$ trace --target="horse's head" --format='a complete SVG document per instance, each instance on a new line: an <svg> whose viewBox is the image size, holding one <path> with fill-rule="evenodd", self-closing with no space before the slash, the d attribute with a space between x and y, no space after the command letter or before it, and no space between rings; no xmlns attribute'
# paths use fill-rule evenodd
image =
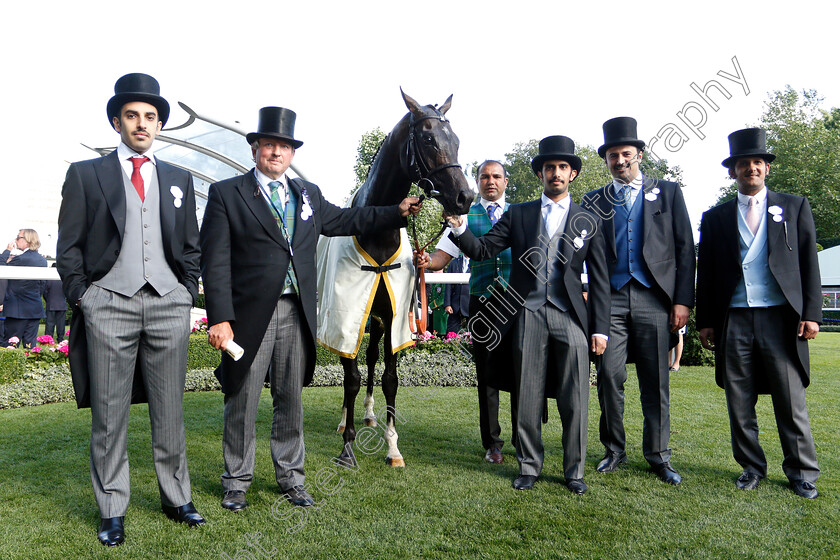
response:
<svg viewBox="0 0 840 560"><path fill-rule="evenodd" d="M461 215L467 213L475 197L457 160L458 155L459 139L452 130L445 115L451 105L451 94L439 109L432 105L422 106L401 90L404 101L410 112L408 119L408 139L405 150L401 156L401 162L409 177L423 189L427 196L432 196L440 202L447 213Z"/></svg>

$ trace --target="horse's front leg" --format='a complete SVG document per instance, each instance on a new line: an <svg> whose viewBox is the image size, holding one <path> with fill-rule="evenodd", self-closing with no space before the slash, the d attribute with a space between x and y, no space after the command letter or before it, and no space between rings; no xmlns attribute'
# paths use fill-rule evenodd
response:
<svg viewBox="0 0 840 560"><path fill-rule="evenodd" d="M355 400L360 389L360 376L355 359L341 357L340 359L344 372L344 400L342 410L342 418L337 431L343 434L343 439L344 443L342 451L337 458L340 463L355 467L357 464L352 448L354 442L356 437L356 432L354 422L354 408Z"/></svg>
<svg viewBox="0 0 840 560"><path fill-rule="evenodd" d="M386 456L386 463L393 467L405 467L405 462L397 446L398 436L396 429L396 411L395 402L398 385L397 369L396 365L397 357L391 350L391 324L388 320L385 331L384 356L384 371L382 379L382 387L386 402L386 420L385 437L388 447L388 452Z"/></svg>
<svg viewBox="0 0 840 560"><path fill-rule="evenodd" d="M373 394L375 367L379 357L379 344L383 336L385 327L381 319L371 315L369 342L366 355L366 360L368 371L366 394L364 400L364 407L365 411L364 422L365 426L376 427L377 423L376 415L374 409L374 399Z"/></svg>

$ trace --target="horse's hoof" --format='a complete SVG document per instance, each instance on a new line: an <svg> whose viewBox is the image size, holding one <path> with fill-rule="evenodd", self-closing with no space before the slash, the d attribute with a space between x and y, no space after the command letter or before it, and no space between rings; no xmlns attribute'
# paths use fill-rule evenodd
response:
<svg viewBox="0 0 840 560"><path fill-rule="evenodd" d="M349 454L342 452L336 459L337 463L341 466L350 468L354 468L357 466L357 462L353 454Z"/></svg>
<svg viewBox="0 0 840 560"><path fill-rule="evenodd" d="M403 457L386 457L385 462L390 466L396 468L405 468L405 463Z"/></svg>
<svg viewBox="0 0 840 560"><path fill-rule="evenodd" d="M364 421L364 425L368 427L377 427L377 422L376 418L365 418Z"/></svg>
<svg viewBox="0 0 840 560"><path fill-rule="evenodd" d="M337 433L339 434L343 434L345 430L345 425L339 425L337 429Z"/></svg>

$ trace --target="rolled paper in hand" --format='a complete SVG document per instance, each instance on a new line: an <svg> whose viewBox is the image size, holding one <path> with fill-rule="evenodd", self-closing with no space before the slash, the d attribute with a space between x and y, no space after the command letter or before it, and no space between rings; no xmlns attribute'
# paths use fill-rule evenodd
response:
<svg viewBox="0 0 840 560"><path fill-rule="evenodd" d="M238 361L244 355L244 351L242 347L241 347L232 340L229 340L226 344L224 350L234 361Z"/></svg>

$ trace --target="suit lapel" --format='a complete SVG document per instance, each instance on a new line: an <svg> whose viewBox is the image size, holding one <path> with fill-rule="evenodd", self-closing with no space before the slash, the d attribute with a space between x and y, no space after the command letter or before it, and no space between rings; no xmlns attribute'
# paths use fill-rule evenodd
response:
<svg viewBox="0 0 840 560"><path fill-rule="evenodd" d="M523 214L524 219L522 224L523 230L523 239L528 240L534 240L539 242L540 236L543 232L543 220L541 212L541 202L538 198Z"/></svg>
<svg viewBox="0 0 840 560"><path fill-rule="evenodd" d="M173 233L175 230L175 216L174 195L168 190L172 186L177 186L175 178L171 172L171 168L167 164L156 159L156 167L158 183L158 189L161 223L161 230L164 247L170 249L173 241Z"/></svg>
<svg viewBox="0 0 840 560"><path fill-rule="evenodd" d="M642 197L642 203L644 242L644 248L650 246L650 243L658 242L658 240L649 240L648 238L652 229L652 223L654 216L662 213L662 207L661 192L657 193L651 193L652 200L647 199L648 192L647 188L651 185L645 177L642 188L637 196Z"/></svg>
<svg viewBox="0 0 840 560"><path fill-rule="evenodd" d="M569 265L573 257L573 252L575 249L573 245L573 240L578 237L580 232L576 232L572 231L572 224L576 215L583 210L576 204L571 201L569 208L563 233L564 237L560 239L561 267L565 270Z"/></svg>
<svg viewBox="0 0 840 560"><path fill-rule="evenodd" d="M614 221L615 211L611 198L608 194L607 189L612 189L612 182L606 186L602 188L600 192L596 193L596 204L599 208L598 216L602 218L602 225L607 246L609 252L608 257L615 258L616 254L615 231Z"/></svg>
<svg viewBox="0 0 840 560"><path fill-rule="evenodd" d="M725 245L719 249L725 252L723 256L739 264L741 263L740 250L740 234L738 228L738 203L737 198L722 205L720 213L720 219L722 223L718 224L723 234L721 237Z"/></svg>
<svg viewBox="0 0 840 560"><path fill-rule="evenodd" d="M288 249L288 244L280 231L273 213L268 207L252 169L244 177L237 188L245 204L254 215L266 232L275 242Z"/></svg>
<svg viewBox="0 0 840 560"><path fill-rule="evenodd" d="M781 240L784 235L784 230L789 218L788 214L789 208L784 206L784 201L777 194L768 189L767 196L767 208L764 218L766 221L768 254L774 251L779 245L783 243ZM781 216L781 221L777 222L772 218L769 209L774 206L777 206L782 209Z"/></svg>
<svg viewBox="0 0 840 560"><path fill-rule="evenodd" d="M99 181L99 185L113 218L120 236L121 242L124 235L126 215L126 209L125 192L123 176L123 172L119 162L116 149L108 155L98 160L100 165L97 174Z"/></svg>

